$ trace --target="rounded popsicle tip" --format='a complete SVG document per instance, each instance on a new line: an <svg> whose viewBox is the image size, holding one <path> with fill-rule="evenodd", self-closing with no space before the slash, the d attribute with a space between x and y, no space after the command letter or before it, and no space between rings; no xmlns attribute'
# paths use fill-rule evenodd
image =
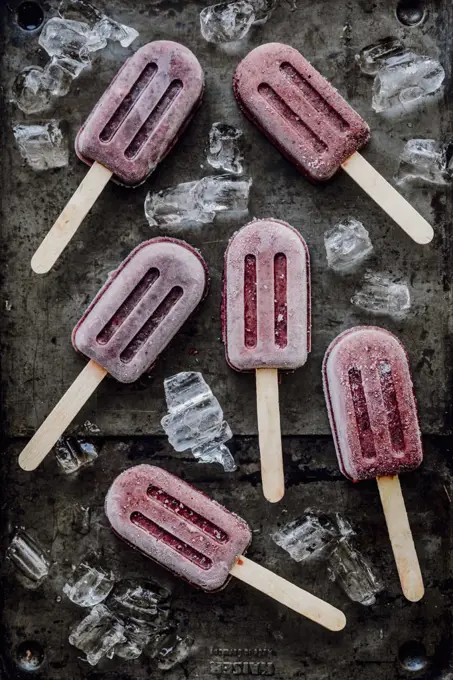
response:
<svg viewBox="0 0 453 680"><path fill-rule="evenodd" d="M26 449L20 454L18 461L19 465L21 469L27 472L34 471L39 465L41 461L34 458L27 453Z"/></svg>
<svg viewBox="0 0 453 680"><path fill-rule="evenodd" d="M284 487L278 488L267 488L263 487L263 494L267 501L271 503L275 503L279 502L283 498L285 491Z"/></svg>
<svg viewBox="0 0 453 680"><path fill-rule="evenodd" d="M424 224L421 224L419 230L415 231L412 237L415 242L421 245L426 245L430 243L433 239L434 235L434 231L431 225L427 222L423 220Z"/></svg>
<svg viewBox="0 0 453 680"><path fill-rule="evenodd" d="M425 591L423 581L420 573L415 573L412 577L405 582L402 579L402 585L403 593L406 599L413 603L420 601L424 597Z"/></svg>
<svg viewBox="0 0 453 680"><path fill-rule="evenodd" d="M334 614L331 618L329 624L324 624L328 629L334 632L338 632L342 631L345 627L347 622L346 617L343 612L332 607Z"/></svg>

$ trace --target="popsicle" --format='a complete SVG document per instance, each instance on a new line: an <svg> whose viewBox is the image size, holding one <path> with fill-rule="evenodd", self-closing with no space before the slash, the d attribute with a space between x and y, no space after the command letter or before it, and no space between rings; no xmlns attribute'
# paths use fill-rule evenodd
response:
<svg viewBox="0 0 453 680"><path fill-rule="evenodd" d="M403 592L408 600L417 601L423 597L424 586L400 485L398 474L417 468L422 463L423 453L416 403L407 355L403 346L396 337L386 330L371 326L353 328L342 333L332 342L326 352L323 365L323 381L329 417L340 467L345 476L355 481L376 478Z"/></svg>
<svg viewBox="0 0 453 680"><path fill-rule="evenodd" d="M215 592L225 587L232 575L272 597L293 610L332 631L342 630L346 622L344 614L326 602L292 584L248 559L244 554L251 541L252 533L246 522L189 484L161 468L144 464L130 468L117 477L108 492L105 503L105 512L114 532L134 548L191 584L207 592Z"/></svg>
<svg viewBox="0 0 453 680"><path fill-rule="evenodd" d="M246 115L299 171L313 181L324 181L329 179L342 167L412 239L421 244L429 243L433 237L432 227L358 152L368 141L370 134L369 127L320 73L294 48L278 43L270 43L255 48L239 63L234 76L233 88L240 107Z"/></svg>
<svg viewBox="0 0 453 680"><path fill-rule="evenodd" d="M69 242L105 186L112 177L118 182L130 187L135 187L143 183L174 145L194 114L201 100L204 87L204 76L199 62L190 50L175 42L164 40L146 44L126 61L101 98L78 133L75 146L78 157L92 167L32 258L31 267L37 273L45 273L50 270Z"/></svg>
<svg viewBox="0 0 453 680"><path fill-rule="evenodd" d="M263 219L250 222L234 235L229 244L225 256L222 315L223 337L226 348L226 359L230 366L239 371L256 371L257 408L263 494L271 502L278 502L284 496L284 482L278 392L278 370L292 371L304 365L310 350L310 266L307 246L299 232L284 222L274 219Z"/></svg>
<svg viewBox="0 0 453 680"><path fill-rule="evenodd" d="M108 279L75 327L72 336L73 347L89 358L89 362L20 454L19 463L24 470L34 470L45 457L108 372L121 383L132 383L152 367L158 357L203 298L207 287L207 268L200 254L184 242L169 238L155 238L139 245Z"/></svg>

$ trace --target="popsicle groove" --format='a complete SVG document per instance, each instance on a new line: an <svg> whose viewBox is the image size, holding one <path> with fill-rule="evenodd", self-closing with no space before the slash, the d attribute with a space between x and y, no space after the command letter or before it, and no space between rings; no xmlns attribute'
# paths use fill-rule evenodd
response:
<svg viewBox="0 0 453 680"><path fill-rule="evenodd" d="M176 514L197 527L220 543L225 543L229 537L223 530L207 519L203 517L186 505L162 489L152 485L147 490L147 495L157 501Z"/></svg>
<svg viewBox="0 0 453 680"><path fill-rule="evenodd" d="M140 151L143 146L153 133L158 123L175 101L183 88L183 84L181 80L177 79L172 81L158 102L156 106L134 137L129 145L126 149L125 154L126 158L133 159Z"/></svg>
<svg viewBox="0 0 453 680"><path fill-rule="evenodd" d="M321 139L315 133L288 105L278 94L275 90L266 83L263 83L258 86L258 92L263 98L295 131L306 143L310 144L315 152L321 154L327 151L327 144Z"/></svg>
<svg viewBox="0 0 453 680"><path fill-rule="evenodd" d="M350 129L350 125L319 93L311 84L308 80L301 75L289 62L284 62L280 65L280 69L286 78L299 89L300 89L306 99L320 114L324 115L331 125L341 132L345 132Z"/></svg>
<svg viewBox="0 0 453 680"><path fill-rule="evenodd" d="M352 399L353 403L359 438L363 455L366 459L371 459L376 457L373 433L371 427L367 404L362 379L361 371L355 367L349 369L348 373Z"/></svg>
<svg viewBox="0 0 453 680"><path fill-rule="evenodd" d="M390 438L395 451L404 454L405 446L404 434L398 404L397 396L394 383L390 364L386 361L381 361L378 367L379 377L384 405L387 415Z"/></svg>
<svg viewBox="0 0 453 680"><path fill-rule="evenodd" d="M256 348L257 340L257 265L255 256L250 254L245 257L244 266L244 338L245 346L249 348Z"/></svg>
<svg viewBox="0 0 453 680"><path fill-rule="evenodd" d="M284 349L287 345L287 257L282 253L278 253L274 258L274 331L275 343L278 347Z"/></svg>
<svg viewBox="0 0 453 680"><path fill-rule="evenodd" d="M118 108L100 133L100 140L103 142L108 142L112 139L131 110L141 95L157 73L158 68L155 63L148 63L145 67Z"/></svg>
<svg viewBox="0 0 453 680"><path fill-rule="evenodd" d="M141 328L126 347L120 355L120 360L124 363L130 362L150 337L156 329L162 322L183 295L183 289L179 286L174 286Z"/></svg>
<svg viewBox="0 0 453 680"><path fill-rule="evenodd" d="M107 344L113 336L126 320L140 301L159 277L160 273L156 267L151 267L128 296L99 334L96 339L99 344Z"/></svg>
<svg viewBox="0 0 453 680"><path fill-rule="evenodd" d="M141 512L133 512L130 517L131 522L158 540L167 545L187 559L202 569L207 570L212 567L212 561L211 559L158 525L158 524L146 517Z"/></svg>

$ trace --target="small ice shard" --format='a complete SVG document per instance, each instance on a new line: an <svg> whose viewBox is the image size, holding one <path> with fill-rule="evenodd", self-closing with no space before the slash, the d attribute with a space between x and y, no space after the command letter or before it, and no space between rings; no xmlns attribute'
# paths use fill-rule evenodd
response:
<svg viewBox="0 0 453 680"><path fill-rule="evenodd" d="M83 427L84 431L94 435L101 434L101 431L97 424L91 422L91 421L88 420L84 422Z"/></svg>
<svg viewBox="0 0 453 680"><path fill-rule="evenodd" d="M275 543L288 552L293 559L298 562L315 559L327 553L327 551L332 549L338 538L338 532L334 525L328 517L324 516L317 516L310 512L303 517L289 523L274 533L272 537Z"/></svg>
<svg viewBox="0 0 453 680"><path fill-rule="evenodd" d="M247 213L250 187L252 183L251 179L245 178L236 178L229 175L217 175L205 177L197 181L183 183L156 193L149 192L145 201L145 214L150 226L166 227L168 231L176 228L212 223L216 215L223 212Z"/></svg>
<svg viewBox="0 0 453 680"><path fill-rule="evenodd" d="M373 85L373 92L372 107L377 112L382 112L397 107L404 107L439 91L445 79L445 71L439 62L431 57L419 55L410 52L390 58L383 67L377 72Z"/></svg>
<svg viewBox="0 0 453 680"><path fill-rule="evenodd" d="M13 124L13 130L14 136L22 156L33 169L37 171L63 167L67 165L69 156L68 141L61 128L59 121L51 120L43 123L29 124Z"/></svg>
<svg viewBox="0 0 453 680"><path fill-rule="evenodd" d="M119 42L122 47L129 47L139 34L135 29L119 23L104 15L93 27L90 33L85 47L83 53L95 52L106 47L109 40L115 42Z"/></svg>
<svg viewBox="0 0 453 680"><path fill-rule="evenodd" d="M200 12L200 25L202 36L207 42L220 44L237 41L245 37L255 20L255 12L252 4L246 0L238 0L235 2L226 2L206 7Z"/></svg>
<svg viewBox="0 0 453 680"><path fill-rule="evenodd" d="M70 504L66 501L64 505L57 513L56 519L57 531L63 535L69 536L74 532L83 535L87 535L90 531L91 512L89 507L76 504Z"/></svg>
<svg viewBox="0 0 453 680"><path fill-rule="evenodd" d="M372 571L370 566L363 556L359 551L355 550L348 538L342 538L329 556L328 563L328 568L331 578L338 583L351 600L359 603L365 606L369 606L374 604L376 600L376 595L382 588Z"/></svg>
<svg viewBox="0 0 453 680"><path fill-rule="evenodd" d="M79 471L81 468L91 464L98 458L98 452L95 446L91 443L81 439L77 439L73 437L62 437L57 442L55 446L55 456L58 464L62 472L66 474L72 474Z"/></svg>
<svg viewBox="0 0 453 680"><path fill-rule="evenodd" d="M105 572L102 568L95 568L85 563L81 563L74 571L69 582L64 585L63 590L64 594L75 604L82 607L93 607L104 601L110 593L114 585L115 581L113 574Z"/></svg>
<svg viewBox="0 0 453 680"><path fill-rule="evenodd" d="M378 315L385 315L400 319L404 318L408 313L411 306L411 302L409 289L406 283L397 282L393 280L386 273L375 273L367 272L364 276L362 287L356 291L351 299L351 303L368 312Z"/></svg>
<svg viewBox="0 0 453 680"><path fill-rule="evenodd" d="M357 269L364 260L370 255L373 250L373 246L367 231L363 224L354 218L347 218L324 233L324 241L328 265L330 268L339 273L348 273Z"/></svg>
<svg viewBox="0 0 453 680"><path fill-rule="evenodd" d="M255 17L254 25L265 24L276 8L279 0L248 0L254 9Z"/></svg>
<svg viewBox="0 0 453 680"><path fill-rule="evenodd" d="M175 633L171 640L167 642L165 646L162 647L157 657L157 664L159 669L164 670L169 670L178 664L182 663L187 660L190 656L196 652L196 648L193 637L188 636L184 639Z"/></svg>
<svg viewBox="0 0 453 680"><path fill-rule="evenodd" d="M374 75L384 66L390 58L402 54L405 49L403 44L398 38L388 37L380 40L373 44L364 47L355 58L362 72L368 75Z"/></svg>
<svg viewBox="0 0 453 680"><path fill-rule="evenodd" d="M93 666L97 664L104 657L110 654L116 645L126 642L125 630L122 622L118 620L106 606L100 604L93 608L86 618L73 629L69 637L70 644L85 653L88 663Z"/></svg>
<svg viewBox="0 0 453 680"><path fill-rule="evenodd" d="M335 513L335 520L341 537L350 537L356 535L356 533L347 519L338 513Z"/></svg>
<svg viewBox="0 0 453 680"><path fill-rule="evenodd" d="M23 529L18 529L11 542L6 552L6 558L28 579L36 584L40 584L48 575L50 567L50 563L43 548L39 545L37 541L33 538Z"/></svg>
<svg viewBox="0 0 453 680"><path fill-rule="evenodd" d="M242 131L235 127L221 122L217 122L213 124L209 133L209 145L207 153L207 161L213 168L222 170L233 174L240 175L243 171L243 156L240 141L243 135Z"/></svg>
<svg viewBox="0 0 453 680"><path fill-rule="evenodd" d="M170 599L171 592L156 581L149 579L145 580L125 579L118 582L110 595L107 603L109 608L121 618L131 618L135 620L142 620L152 624L154 628L160 628L166 625L169 613Z"/></svg>
<svg viewBox="0 0 453 680"><path fill-rule="evenodd" d="M162 419L161 423L170 443L176 451L183 451L191 449L194 456L202 463L220 463L228 473L237 467L229 450L224 443L233 437L233 433L223 417L223 411L218 401L205 381L201 373L195 372L182 372L164 380L165 394L169 413Z"/></svg>
<svg viewBox="0 0 453 680"><path fill-rule="evenodd" d="M124 633L126 641L118 644L107 654L111 658L115 655L126 660L132 660L139 657L149 642L154 632L153 626L143 621L138 621L130 619L124 621Z"/></svg>
<svg viewBox="0 0 453 680"><path fill-rule="evenodd" d="M452 142L444 143L431 139L411 139L406 144L400 157L400 164L395 180L399 184L413 184L415 185L427 183L443 186L450 184L453 178L453 168L452 155L453 147Z"/></svg>

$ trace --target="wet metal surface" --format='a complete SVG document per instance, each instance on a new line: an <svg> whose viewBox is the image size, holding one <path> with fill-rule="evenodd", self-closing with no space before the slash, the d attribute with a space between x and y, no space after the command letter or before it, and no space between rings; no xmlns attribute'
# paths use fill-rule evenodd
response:
<svg viewBox="0 0 453 680"><path fill-rule="evenodd" d="M206 73L205 102L182 140L145 186L132 191L109 184L55 269L43 278L32 273L29 263L34 250L87 171L72 152L69 167L37 174L24 165L13 139L10 123L26 119L8 100L15 74L27 65L46 63L36 33L20 31L15 22L14 3L2 4L2 84L6 101L2 130L2 322L1 341L3 425L10 442L2 458L2 549L6 546L16 526L23 526L48 549L55 566L48 580L37 590L26 589L6 563L2 571L4 601L1 611L2 678L131 680L152 677L173 680L263 674L282 680L447 678L451 621L451 441L451 341L450 337L451 191L423 188L412 198L419 211L434 224L436 235L431 247L416 246L343 173L324 186L311 186L239 113L231 89L231 77L238 60L259 43L277 40L295 45L327 77L370 124L373 138L363 154L390 180L405 142L412 137L448 139L452 129L451 65L452 6L447 0L427 1L427 21L414 28L403 27L396 18L396 0L336 2L324 0L289 2L283 0L268 24L255 28L232 52L207 44L201 37L197 15L208 2L99 0L96 5L115 19L138 29L141 36L128 51L116 45L96 54L92 73L83 74L50 113L25 120L60 119L68 124L71 145L78 129L128 53L150 40L168 38L183 42L196 53ZM283 502L275 507L264 502L259 481L258 452L255 437L238 437L233 447L239 470L229 476L215 466L200 466L187 454L174 454L159 433L165 410L163 378L182 370L201 370L224 409L225 417L237 435L256 434L254 375L237 374L227 367L220 337L220 298L223 254L230 236L244 221L223 218L210 225L175 233L201 249L211 272L211 294L167 350L150 375L129 386L106 379L74 422L71 432L88 434L82 423L89 421L101 428L100 459L74 479L60 474L52 454L34 475L19 471L16 458L24 444L83 367L86 360L76 355L69 340L72 328L107 276L137 243L161 233L147 224L142 207L146 193L212 173L204 158L209 129L214 121L225 121L244 130L246 171L253 179L250 216L283 218L301 231L308 244L312 260L313 350L305 367L281 380L282 429L289 437L283 439L288 490ZM368 228L376 251L371 268L410 280L413 311L405 321L376 320L403 339L410 355L423 430L427 436L424 467L402 479L403 488L427 589L425 598L416 605L402 597L374 482L352 485L339 473L329 433L321 385L321 359L333 336L349 326L376 321L348 303L359 277L340 279L326 269L323 231L350 214ZM248 520L255 533L249 556L345 610L349 626L339 635L329 634L237 581L210 597L170 577L112 536L103 513L103 502L108 486L119 472L142 461L156 463L182 476ZM156 576L174 585L174 609L182 631L194 636L199 651L185 663L164 674L147 655L133 662L107 661L92 670L68 642L69 630L86 615L60 594L70 569L90 550L99 550L104 564L122 578ZM298 565L269 538L274 529L305 511L345 513L359 535L360 548L372 563L386 587L370 609L348 601L322 567ZM360 73L353 56L364 46L389 35L399 36L413 50L439 58L448 75L444 100L419 108L417 116L397 121L371 112L371 79ZM91 531L84 536L58 531L58 516L69 503L92 507ZM24 671L24 641L43 662L34 672ZM48 17L55 14L56 0L41 3Z"/></svg>

